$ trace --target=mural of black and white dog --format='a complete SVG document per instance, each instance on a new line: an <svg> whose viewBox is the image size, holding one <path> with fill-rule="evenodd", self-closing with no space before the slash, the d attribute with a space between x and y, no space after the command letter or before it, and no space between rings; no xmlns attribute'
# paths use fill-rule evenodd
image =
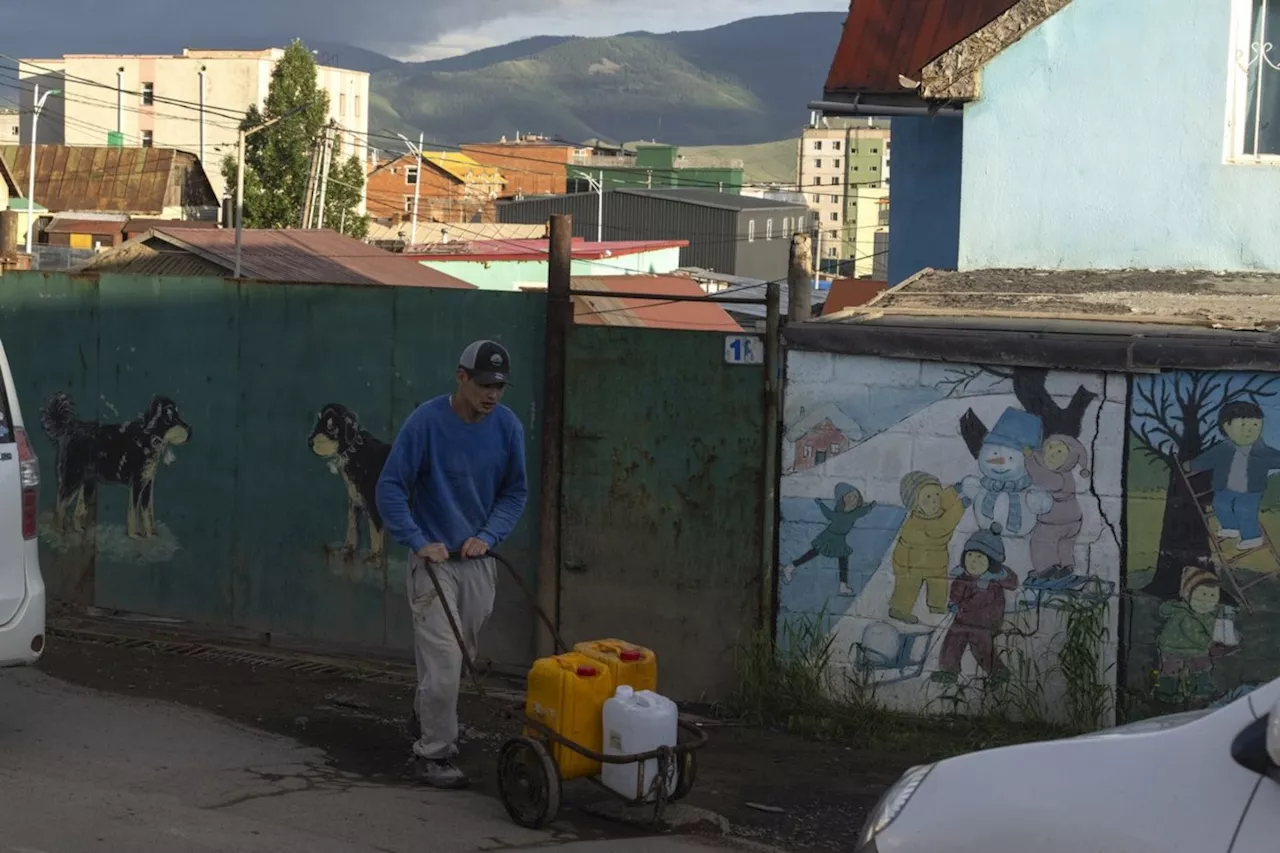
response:
<svg viewBox="0 0 1280 853"><path fill-rule="evenodd" d="M360 426L357 415L345 406L338 404L329 404L322 409L309 439L312 452L328 461L330 471L341 476L347 494L347 522L343 553L349 558L357 551L360 515L367 515L370 545L368 561L379 564L385 557L385 539L383 521L376 504L375 493L377 482L390 453L391 447Z"/></svg>
<svg viewBox="0 0 1280 853"><path fill-rule="evenodd" d="M42 427L56 447L57 490L54 513L54 527L59 532L65 532L67 511L73 501L77 501L72 522L74 531L83 533L90 508L95 510L98 484L128 486L127 534L130 538L144 539L156 537L155 482L159 464L172 462L172 447L186 444L192 436L191 427L184 421L174 401L163 395L154 396L145 412L136 419L120 424L106 424L78 419L71 395L58 391L47 400L41 411Z"/></svg>

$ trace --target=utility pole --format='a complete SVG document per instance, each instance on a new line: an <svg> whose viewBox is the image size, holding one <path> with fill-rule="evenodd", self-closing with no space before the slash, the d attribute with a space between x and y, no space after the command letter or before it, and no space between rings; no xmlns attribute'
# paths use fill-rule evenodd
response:
<svg viewBox="0 0 1280 853"><path fill-rule="evenodd" d="M561 562L561 502L567 338L573 322L573 307L571 299L572 221L570 215L552 215L550 222L550 238L546 311L542 433L541 442L540 550L537 577L537 597L539 606L556 630L559 624L559 577ZM555 639L552 630L544 631L539 628L535 646L539 658L555 653Z"/></svg>
<svg viewBox="0 0 1280 853"><path fill-rule="evenodd" d="M55 89L46 91L42 96L37 83L33 90L34 106L32 118L32 124L28 182L28 189L26 254L31 255L33 251L33 237L35 228L34 211L35 177L37 164L37 129L39 117L48 98L52 95L59 94L60 90Z"/></svg>
<svg viewBox="0 0 1280 853"><path fill-rule="evenodd" d="M247 137L264 129L309 107L311 103L305 103L284 114L248 130L240 129L238 134L237 153L237 186L235 202L235 213L236 229L234 277L238 279L241 275L244 187L244 181ZM33 142L34 140L34 124L33 126Z"/></svg>
<svg viewBox="0 0 1280 853"><path fill-rule="evenodd" d="M320 142L317 138L312 144L308 177L300 227L306 229L311 228L314 212L314 203L318 185L318 170L320 146Z"/></svg>
<svg viewBox="0 0 1280 853"><path fill-rule="evenodd" d="M409 152L415 159L415 172L414 195L412 215L410 245L416 245L419 210L420 188L424 158L423 153L423 147L425 140L425 134L421 133L417 147L409 139L402 134L396 134L404 141Z"/></svg>
<svg viewBox="0 0 1280 853"><path fill-rule="evenodd" d="M332 123L325 128L324 151L322 162L322 173L320 185L320 192L318 206L318 227L322 230L325 226L326 201L327 189L332 162L333 137L333 127Z"/></svg>
<svg viewBox="0 0 1280 853"><path fill-rule="evenodd" d="M579 177L587 181L589 186L597 193L598 197L597 220L597 242L603 242L604 195L603 174L603 170L600 169L599 180L585 172L579 171L574 172L575 176Z"/></svg>
<svg viewBox="0 0 1280 853"><path fill-rule="evenodd" d="M777 281L769 281L766 286L766 320L764 361L765 379L764 424L765 432L763 468L763 525L759 601L760 627L773 637L775 631L774 606L775 585L773 579L778 554L777 539L778 486L780 413L781 402L780 287Z"/></svg>
<svg viewBox="0 0 1280 853"><path fill-rule="evenodd" d="M811 293L813 276L811 262L810 236L803 233L798 233L792 237L788 282L788 322L798 323L810 319L811 311Z"/></svg>

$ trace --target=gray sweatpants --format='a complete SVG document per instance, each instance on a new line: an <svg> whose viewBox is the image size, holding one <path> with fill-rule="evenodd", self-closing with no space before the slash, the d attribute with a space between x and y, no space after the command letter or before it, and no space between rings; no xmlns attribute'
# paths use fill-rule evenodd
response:
<svg viewBox="0 0 1280 853"><path fill-rule="evenodd" d="M413 748L414 754L428 759L450 758L457 755L458 722L457 709L463 657L423 560L411 553L406 574L407 590L414 626L414 646L418 683L415 702L421 733ZM455 616L471 659L475 660L479 634L493 609L498 567L492 558L437 564L433 566L448 606Z"/></svg>

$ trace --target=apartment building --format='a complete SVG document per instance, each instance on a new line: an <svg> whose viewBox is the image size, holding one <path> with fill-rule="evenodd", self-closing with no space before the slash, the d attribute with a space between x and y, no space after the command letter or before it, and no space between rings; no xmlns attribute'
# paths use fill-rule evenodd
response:
<svg viewBox="0 0 1280 853"><path fill-rule="evenodd" d="M872 277L877 266L877 234L888 234L888 204L890 184L891 138L887 122L862 119L813 121L804 131L798 147L797 182L819 225L817 251L822 269L856 277Z"/></svg>
<svg viewBox="0 0 1280 853"><path fill-rule="evenodd" d="M0 144L4 145L17 143L20 138L20 116L18 110L6 109L0 109Z"/></svg>
<svg viewBox="0 0 1280 853"><path fill-rule="evenodd" d="M250 105L264 106L274 68L285 52L281 47L262 50L185 50L179 55L131 55L75 54L53 59L20 59L18 72L23 81L20 139L29 144L34 83L43 91L58 89L61 94L49 98L38 122L38 142L42 144L178 148L198 155L219 198L229 192L221 175L222 158L235 152L238 124ZM317 85L328 94L330 117L341 127L335 154L363 156L367 149L369 73L318 65Z"/></svg>

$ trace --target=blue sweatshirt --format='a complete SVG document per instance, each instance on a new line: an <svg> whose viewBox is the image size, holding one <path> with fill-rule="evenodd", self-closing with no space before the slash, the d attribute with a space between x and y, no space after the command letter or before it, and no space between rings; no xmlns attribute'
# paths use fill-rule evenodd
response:
<svg viewBox="0 0 1280 853"><path fill-rule="evenodd" d="M478 423L466 423L452 410L448 395L439 396L420 405L402 425L376 486L376 503L387 529L395 540L416 552L427 544L442 543L453 553L469 538L476 536L493 548L509 535L522 514L527 497L523 427L511 409L501 405Z"/></svg>

